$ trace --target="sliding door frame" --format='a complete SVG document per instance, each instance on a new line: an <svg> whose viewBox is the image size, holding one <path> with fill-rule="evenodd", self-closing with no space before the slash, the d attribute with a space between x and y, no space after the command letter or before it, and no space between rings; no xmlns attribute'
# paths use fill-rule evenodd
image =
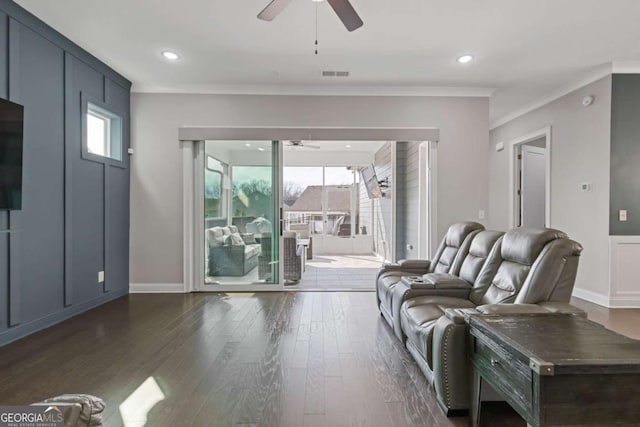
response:
<svg viewBox="0 0 640 427"><path fill-rule="evenodd" d="M273 141L292 140L325 140L376 141L430 141L433 155L439 139L439 128L385 128L321 127L317 128L299 127L256 127L188 126L177 129L181 146L183 173L183 280L184 292L204 291L211 292L235 292L280 291L285 290L283 276L282 236L279 236L279 284L213 285L205 290L204 271L204 223L203 208L204 200L197 196L202 194L204 182L199 182L199 178L203 176L204 160L196 162L200 148L204 153L204 140L244 141L249 140ZM282 143L277 143L277 164L278 183L274 183L274 190L277 194L276 207L278 221L282 220L280 209L282 205ZM430 202L429 229L435 233L430 233L429 241L433 242L437 228L436 206ZM428 184L432 193L430 199L435 200L435 165L431 164L432 178ZM396 230L396 224L392 224L392 230ZM199 175L196 168L202 168Z"/></svg>
<svg viewBox="0 0 640 427"><path fill-rule="evenodd" d="M191 153L183 154L183 162L185 182L184 187L184 226L185 238L183 243L184 251L184 264L185 292L245 292L268 291L282 291L284 287L283 274L283 251L281 226L282 226L281 210L282 202L282 144L278 141L272 141L272 181L273 213L275 232L272 236L277 236L278 267L275 272L276 278L275 283L219 284L215 283L207 284L205 280L205 241L204 195L205 140L191 142ZM192 196L187 197L188 190Z"/></svg>

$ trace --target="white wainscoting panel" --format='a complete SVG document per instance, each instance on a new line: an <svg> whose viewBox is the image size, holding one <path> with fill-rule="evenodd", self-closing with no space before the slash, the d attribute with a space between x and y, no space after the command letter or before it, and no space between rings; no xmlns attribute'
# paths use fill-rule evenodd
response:
<svg viewBox="0 0 640 427"><path fill-rule="evenodd" d="M640 308L640 236L610 236L610 284L609 307L618 308Z"/></svg>

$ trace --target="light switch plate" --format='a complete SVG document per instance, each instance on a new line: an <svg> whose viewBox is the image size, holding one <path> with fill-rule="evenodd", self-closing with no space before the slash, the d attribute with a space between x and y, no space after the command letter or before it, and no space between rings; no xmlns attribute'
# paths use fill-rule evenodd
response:
<svg viewBox="0 0 640 427"><path fill-rule="evenodd" d="M620 210L619 213L619 221L623 222L627 221L627 210Z"/></svg>
<svg viewBox="0 0 640 427"><path fill-rule="evenodd" d="M105 279L105 276L104 271L99 271L98 274L98 283L104 283Z"/></svg>
<svg viewBox="0 0 640 427"><path fill-rule="evenodd" d="M503 150L504 150L504 143L502 142L498 142L500 143L497 143L495 148L497 152L499 152Z"/></svg>
<svg viewBox="0 0 640 427"><path fill-rule="evenodd" d="M483 210L479 210L478 214L478 218L482 220L483 219L485 219L485 211Z"/></svg>

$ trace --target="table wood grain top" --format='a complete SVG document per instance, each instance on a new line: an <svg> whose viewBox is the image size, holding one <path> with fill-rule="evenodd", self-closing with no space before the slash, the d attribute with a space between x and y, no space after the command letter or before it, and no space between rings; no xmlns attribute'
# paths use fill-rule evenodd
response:
<svg viewBox="0 0 640 427"><path fill-rule="evenodd" d="M562 314L522 314L524 315L472 316L469 321L471 329L480 331L494 341L502 342L527 358L554 365L556 374L568 374L588 371L593 372L640 372L640 342L616 333L581 316Z"/></svg>

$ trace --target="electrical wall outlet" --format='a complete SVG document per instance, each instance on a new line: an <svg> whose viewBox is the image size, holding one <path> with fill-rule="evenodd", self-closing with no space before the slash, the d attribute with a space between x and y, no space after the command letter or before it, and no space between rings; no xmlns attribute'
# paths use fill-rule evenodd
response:
<svg viewBox="0 0 640 427"><path fill-rule="evenodd" d="M619 221L624 222L628 221L627 220L627 210L619 210Z"/></svg>
<svg viewBox="0 0 640 427"><path fill-rule="evenodd" d="M412 244L407 244L406 247L407 250L412 251L414 248Z"/></svg>
<svg viewBox="0 0 640 427"><path fill-rule="evenodd" d="M104 271L99 271L98 274L98 283L104 283L105 279L105 275Z"/></svg>

